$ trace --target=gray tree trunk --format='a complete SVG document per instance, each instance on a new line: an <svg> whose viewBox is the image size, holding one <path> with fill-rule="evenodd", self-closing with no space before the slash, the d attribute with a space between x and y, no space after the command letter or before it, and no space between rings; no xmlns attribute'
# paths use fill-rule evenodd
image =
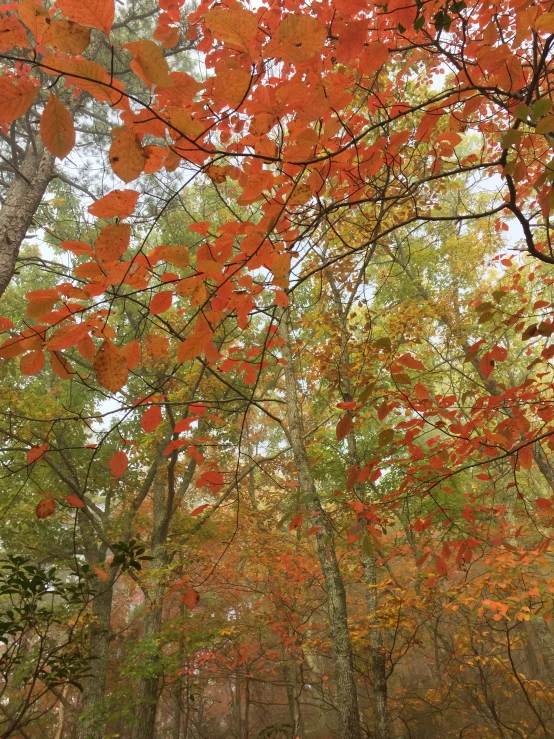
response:
<svg viewBox="0 0 554 739"><path fill-rule="evenodd" d="M90 628L90 651L92 658L90 664L90 676L83 681L83 690L81 712L78 733L79 739L104 739L104 726L106 718L104 705L105 699L106 677L109 659L109 653L111 637L111 617L113 594L113 583L111 578L110 581L102 585L102 591L93 599L92 610L93 621Z"/></svg>
<svg viewBox="0 0 554 739"><path fill-rule="evenodd" d="M9 284L14 273L16 261L23 241L38 207L54 174L54 157L46 150L39 140L30 145L18 173L10 185L6 198L0 210L0 296L4 293Z"/></svg>
<svg viewBox="0 0 554 739"><path fill-rule="evenodd" d="M141 667L145 675L138 680L132 739L153 739L155 732L156 713L159 695L159 665L160 657L156 641L162 626L164 582L158 582L147 595L148 609L143 621L142 642L150 642L150 652L143 660ZM173 503L166 499L166 484L161 474L153 484L153 525L151 543L153 560L152 565L154 570L163 568L167 563L167 535L168 509Z"/></svg>
<svg viewBox="0 0 554 739"><path fill-rule="evenodd" d="M325 583L334 664L340 739L361 739L360 723L356 683L354 674L352 648L349 634L346 595L344 584L336 555L333 530L318 497L315 482L310 469L308 457L304 441L303 425L298 404L297 389L288 324L289 314L288 309L283 312L280 328L280 332L284 341L283 356L287 363L285 370L285 388L287 411L288 434L298 474L300 486L304 494L315 525L319 527L316 536L318 555Z"/></svg>

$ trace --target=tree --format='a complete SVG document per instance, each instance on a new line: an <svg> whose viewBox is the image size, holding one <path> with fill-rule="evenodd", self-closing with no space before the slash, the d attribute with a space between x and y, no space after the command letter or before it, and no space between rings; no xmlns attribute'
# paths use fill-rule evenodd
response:
<svg viewBox="0 0 554 739"><path fill-rule="evenodd" d="M83 632L93 667L82 683L81 735L103 736L107 722L139 739L161 728L194 736L206 720L214 736L226 730L248 736L255 718L255 683L277 666L283 681L269 680L288 708L256 731L306 733L311 705L341 739L392 735L399 722L420 722L421 703L446 711L450 693L462 704L475 700L490 731L548 731L550 697L530 684L535 676L546 686L554 647L548 624L549 600L514 575L520 566L538 583L546 584L552 492L550 387L551 285L551 55L554 15L549 3L399 2L368 6L347 0L260 6L203 2L190 13L179 2L114 4L113 0L58 0L52 7L26 0L2 9L0 112L4 199L0 219L0 292L5 290L0 358L11 385L2 390L5 480L22 519L39 489L47 527L17 541L17 549L53 553L75 573L84 561L103 588L91 604L91 623ZM258 559L246 544L250 535L266 541L287 520L285 547L302 546L322 577L310 585L310 598L319 592L307 637L297 619L308 607L300 595L290 602L291 623L253 636L240 588L257 580ZM230 560L245 571L217 612L218 634L237 617L245 629L217 642L226 658L218 663L208 645L212 617L202 603ZM124 603L123 629L133 628L142 667L124 689L110 658L111 644L128 654L114 632L114 603ZM417 662L421 640L429 690L400 712L387 696L402 665ZM513 717L491 684L516 682L524 709ZM225 724L213 713L226 689L230 719ZM536 666L524 680L518 662L525 649ZM42 249L21 246L33 223ZM475 661L457 661L457 646L474 651ZM507 574L505 599L490 580ZM285 509L278 521L262 516L275 505ZM210 669L225 676L212 691ZM483 602L476 617L468 606L471 598ZM530 623L525 638L516 634L519 621ZM187 643L190 621L201 636ZM208 531L212 557L201 548ZM478 656L488 667L477 675Z"/></svg>

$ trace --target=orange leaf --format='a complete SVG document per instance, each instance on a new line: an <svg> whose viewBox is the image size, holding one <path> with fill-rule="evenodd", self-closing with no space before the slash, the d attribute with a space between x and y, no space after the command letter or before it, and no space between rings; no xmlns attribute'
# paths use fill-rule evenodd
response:
<svg viewBox="0 0 554 739"><path fill-rule="evenodd" d="M149 433L155 430L159 425L162 421L162 414L160 406L152 406L146 410L141 419L141 426L145 433Z"/></svg>
<svg viewBox="0 0 554 739"><path fill-rule="evenodd" d="M83 255L92 256L93 252L91 246L83 242L70 240L71 241L64 241L60 243L60 247L75 254L75 255L79 256Z"/></svg>
<svg viewBox="0 0 554 739"><path fill-rule="evenodd" d="M165 312L171 307L173 295L172 291L169 290L160 292L154 295L151 301L149 310L151 314L160 314Z"/></svg>
<svg viewBox="0 0 554 739"><path fill-rule="evenodd" d="M350 431L352 427L352 417L349 415L344 415L339 421L336 428L336 435L337 441L341 441L347 436Z"/></svg>
<svg viewBox="0 0 554 739"><path fill-rule="evenodd" d="M90 41L90 30L72 21L49 19L46 31L43 38L43 44L48 45L68 54L77 55L83 53L88 46Z"/></svg>
<svg viewBox="0 0 554 739"><path fill-rule="evenodd" d="M65 495L65 499L70 506L76 508L81 509L85 507L85 503L81 498L76 495L72 494Z"/></svg>
<svg viewBox="0 0 554 739"><path fill-rule="evenodd" d="M23 375L33 375L38 373L43 367L45 363L45 357L42 351L37 350L24 355L20 361L20 369Z"/></svg>
<svg viewBox="0 0 554 739"><path fill-rule="evenodd" d="M109 574L107 573L103 570L97 567L96 566L93 570L97 577L103 582L108 582L109 580Z"/></svg>
<svg viewBox="0 0 554 739"><path fill-rule="evenodd" d="M52 351L60 351L71 347L75 345L86 336L88 336L91 329L89 325L85 323L67 326L57 330L47 343L46 348Z"/></svg>
<svg viewBox="0 0 554 739"><path fill-rule="evenodd" d="M38 318L44 314L50 312L55 304L60 299L57 290L51 289L45 290L38 290L25 293L29 301L27 306L26 317L33 318Z"/></svg>
<svg viewBox="0 0 554 739"><path fill-rule="evenodd" d="M199 594L196 590L192 589L188 589L183 596L183 602L185 606L191 610L195 608L198 603L200 598Z"/></svg>
<svg viewBox="0 0 554 739"><path fill-rule="evenodd" d="M305 62L317 55L320 55L327 36L327 29L317 20L311 16L300 14L289 13L281 22L278 28L278 32L266 46L264 50L264 57L277 57L288 62L297 63Z"/></svg>
<svg viewBox="0 0 554 739"><path fill-rule="evenodd" d="M68 19L82 25L98 29L109 35L113 23L115 12L114 0L57 0L57 6Z"/></svg>
<svg viewBox="0 0 554 739"><path fill-rule="evenodd" d="M36 516L40 519L44 519L52 515L55 511L56 507L56 503L54 497L48 497L41 500L36 507Z"/></svg>
<svg viewBox="0 0 554 739"><path fill-rule="evenodd" d="M129 370L133 369L136 366L140 363L141 359L141 350L138 341L134 340L121 347L121 353L125 356Z"/></svg>
<svg viewBox="0 0 554 739"><path fill-rule="evenodd" d="M115 174L126 183L136 179L140 175L143 170L146 158L145 154L138 137L134 130L125 126L118 130L110 148L109 157L112 168Z"/></svg>
<svg viewBox="0 0 554 739"><path fill-rule="evenodd" d="M8 339L0 345L0 359L7 359L16 357L25 352L25 349L23 345L23 341L21 336L17 336Z"/></svg>
<svg viewBox="0 0 554 739"><path fill-rule="evenodd" d="M47 23L46 19L49 17L48 10L35 3L35 0L21 0L18 4L17 10L19 18L29 29L35 38L45 33L47 29Z"/></svg>
<svg viewBox="0 0 554 739"><path fill-rule="evenodd" d="M181 343L177 351L177 358L179 362L185 362L196 358L204 351L206 344L210 341L210 337L206 337L204 334L194 333Z"/></svg>
<svg viewBox="0 0 554 739"><path fill-rule="evenodd" d="M8 16L3 15L0 19L0 50L4 51L8 51L15 47L24 48L28 48L29 45L24 28L14 15Z"/></svg>
<svg viewBox="0 0 554 739"><path fill-rule="evenodd" d="M256 14L250 11L242 8L225 9L218 7L205 13L204 20L207 27L214 36L221 40L243 49L247 50L250 44L256 36L258 31L258 24Z"/></svg>
<svg viewBox="0 0 554 739"><path fill-rule="evenodd" d="M143 40L126 43L122 47L131 52L137 65L146 81L157 86L170 87L173 85L168 64L160 46L150 39L141 39Z"/></svg>
<svg viewBox="0 0 554 739"><path fill-rule="evenodd" d="M93 368L96 373L97 379L100 384L109 391L114 393L118 391L126 384L128 376L128 368L126 359L122 352L115 346L110 339L104 340L93 361Z"/></svg>
<svg viewBox="0 0 554 739"><path fill-rule="evenodd" d="M130 225L121 223L107 225L102 229L94 244L94 250L96 258L100 261L110 261L119 259L124 255L128 248L130 243Z"/></svg>
<svg viewBox="0 0 554 739"><path fill-rule="evenodd" d="M201 235L206 236L209 230L210 226L210 222L205 221L201 221L190 225L188 227L191 232L195 232Z"/></svg>
<svg viewBox="0 0 554 739"><path fill-rule="evenodd" d="M134 190L114 190L88 207L88 212L95 217L106 219L116 217L124 219L130 216L133 212L136 206L140 193Z"/></svg>
<svg viewBox="0 0 554 739"><path fill-rule="evenodd" d="M71 379L73 373L73 369L70 363L60 354L54 351L49 351L51 368L54 374L62 379Z"/></svg>
<svg viewBox="0 0 554 739"><path fill-rule="evenodd" d="M16 120L25 114L29 109L33 103L40 88L35 86L28 80L24 78L13 79L6 74L0 76L0 123L10 123Z"/></svg>
<svg viewBox="0 0 554 739"><path fill-rule="evenodd" d="M114 477L118 478L122 477L125 473L128 467L128 459L127 454L123 451L118 451L111 457L109 465L112 473Z"/></svg>
<svg viewBox="0 0 554 739"><path fill-rule="evenodd" d="M39 446L32 447L28 451L26 457L29 464L34 462L41 458L46 451L48 447L48 443L45 443Z"/></svg>

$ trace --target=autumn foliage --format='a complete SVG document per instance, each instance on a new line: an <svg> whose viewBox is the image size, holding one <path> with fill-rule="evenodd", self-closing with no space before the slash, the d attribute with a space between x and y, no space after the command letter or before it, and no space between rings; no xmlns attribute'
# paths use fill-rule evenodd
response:
<svg viewBox="0 0 554 739"><path fill-rule="evenodd" d="M301 737L549 737L554 731L554 582L551 575L554 534L553 251L549 217L554 204L552 64L554 4L548 0L499 2L390 0L385 4L348 0L217 2L78 0L24 0L0 6L0 282L3 292L0 323L3 554L9 555L0 587L1 736L108 737ZM34 565L59 568L38 576Z"/></svg>

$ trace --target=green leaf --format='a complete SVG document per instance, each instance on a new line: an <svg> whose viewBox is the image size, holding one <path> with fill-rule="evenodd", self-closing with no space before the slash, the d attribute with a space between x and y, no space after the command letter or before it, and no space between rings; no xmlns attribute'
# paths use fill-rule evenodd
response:
<svg viewBox="0 0 554 739"><path fill-rule="evenodd" d="M535 121L544 116L551 110L552 106L552 101L548 98L542 98L533 105L531 109L531 117L533 121Z"/></svg>

